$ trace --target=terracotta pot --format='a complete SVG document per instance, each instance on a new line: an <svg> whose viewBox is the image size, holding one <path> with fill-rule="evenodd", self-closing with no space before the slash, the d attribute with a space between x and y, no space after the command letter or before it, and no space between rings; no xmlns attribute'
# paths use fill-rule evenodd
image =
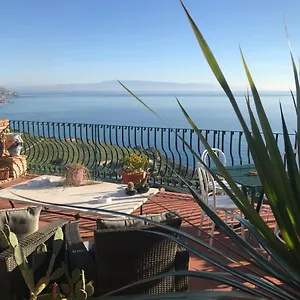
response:
<svg viewBox="0 0 300 300"><path fill-rule="evenodd" d="M124 184L128 184L129 182L133 182L135 184L139 183L142 180L143 176L143 172L127 172L122 169L121 168L120 172L122 176L122 183ZM148 171L146 171L146 177L148 180L148 176L150 175L150 172Z"/></svg>

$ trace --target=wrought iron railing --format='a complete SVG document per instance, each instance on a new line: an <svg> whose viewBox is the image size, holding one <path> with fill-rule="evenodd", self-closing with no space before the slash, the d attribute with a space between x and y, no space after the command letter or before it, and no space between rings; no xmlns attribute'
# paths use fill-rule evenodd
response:
<svg viewBox="0 0 300 300"><path fill-rule="evenodd" d="M85 165L89 170L92 178L116 180L120 179L119 171L122 164L122 158L131 151L135 151L146 154L150 158L151 182L160 185L179 186L181 182L166 165L170 165L174 170L191 183L195 183L195 173L196 159L178 136L190 144L196 152L202 153L204 147L193 130L189 129L126 126L70 123L23 121L12 120L9 125L13 131L21 132L24 140L23 154L28 157L28 167L30 172L39 173L51 173L58 174L62 172L64 166L73 162ZM252 160L245 137L242 131L211 130L200 130L211 146L221 149L226 155L228 165L243 164L250 164ZM279 133L274 133L278 146L283 150L283 135ZM292 139L295 143L295 135Z"/></svg>

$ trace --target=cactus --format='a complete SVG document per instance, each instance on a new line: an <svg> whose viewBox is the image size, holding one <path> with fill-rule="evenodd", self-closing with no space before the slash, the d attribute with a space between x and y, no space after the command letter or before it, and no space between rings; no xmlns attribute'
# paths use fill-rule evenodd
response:
<svg viewBox="0 0 300 300"><path fill-rule="evenodd" d="M139 183L137 184L136 185L137 192L140 193L147 192L149 189L147 182L147 172L143 172L143 176Z"/></svg>
<svg viewBox="0 0 300 300"><path fill-rule="evenodd" d="M140 188L145 186L147 182L146 172L143 172L143 177L139 183L138 184L139 189Z"/></svg>
<svg viewBox="0 0 300 300"><path fill-rule="evenodd" d="M65 275L68 280L68 284L64 283L60 285L60 288L63 293L67 296L67 300L83 300L93 295L94 291L94 286L93 288L92 282L86 283L84 270L80 271L79 269L74 269L70 277L66 264L62 263L62 267L65 271Z"/></svg>
<svg viewBox="0 0 300 300"><path fill-rule="evenodd" d="M34 272L32 268L30 268L26 257L21 247L18 242L17 236L12 232L10 230L9 226L5 225L4 231L0 230L0 239L6 241L6 242L13 252L14 258L21 271L22 276L30 291L30 300L34 300L38 299L38 295L49 285L50 280L59 278L63 274L63 270L59 269L52 273L55 259L59 252L61 248L63 241L63 233L61 228L58 228L55 233L53 243L53 251L47 271L46 276L42 277L35 286L34 279ZM39 250L46 250L44 246Z"/></svg>
<svg viewBox="0 0 300 300"><path fill-rule="evenodd" d="M54 262L63 244L63 232L61 228L57 229L54 236L52 248L53 250L45 276L38 280L35 286L34 277L34 272L33 268L30 268L26 257L21 247L15 234L10 231L9 226L5 225L4 230L0 230L0 241L9 246L13 252L15 260L21 271L23 277L30 291L30 300L79 300L86 299L94 294L94 288L91 281L86 284L85 275L83 270L75 269L69 277L68 268L66 264L62 263L62 267L53 271ZM59 284L54 283L51 289L51 293L41 294L49 284L52 281L56 281L64 275L68 279L68 283ZM47 251L47 245L43 244L36 249L37 253L42 253Z"/></svg>
<svg viewBox="0 0 300 300"><path fill-rule="evenodd" d="M128 191L133 191L134 189L134 183L132 182L128 182L128 186L127 187Z"/></svg>

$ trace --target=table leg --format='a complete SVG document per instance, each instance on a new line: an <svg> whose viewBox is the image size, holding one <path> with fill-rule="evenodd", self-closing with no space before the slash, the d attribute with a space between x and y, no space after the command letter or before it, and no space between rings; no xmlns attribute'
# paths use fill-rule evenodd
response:
<svg viewBox="0 0 300 300"><path fill-rule="evenodd" d="M258 213L262 204L263 191L261 191L261 193L259 197L258 204L256 208L256 210ZM256 196L255 197L256 191L254 187L251 191L251 203L254 205L255 200ZM247 199L248 197L248 192L247 187L243 186L242 187L241 189L244 194ZM234 228L238 228L242 226L241 225L240 223L235 225L234 224ZM244 218L247 220L247 219L245 216Z"/></svg>
<svg viewBox="0 0 300 300"><path fill-rule="evenodd" d="M257 198L257 192L256 188L251 188L251 202L253 205L253 207L256 199L257 201L256 212L257 210L258 214L262 205L264 193L264 191L262 187L260 187L259 190L259 195ZM242 186L242 190L245 196L248 197L248 192L246 187L244 186Z"/></svg>
<svg viewBox="0 0 300 300"><path fill-rule="evenodd" d="M140 208L140 215L144 214L143 213L143 205L141 205Z"/></svg>

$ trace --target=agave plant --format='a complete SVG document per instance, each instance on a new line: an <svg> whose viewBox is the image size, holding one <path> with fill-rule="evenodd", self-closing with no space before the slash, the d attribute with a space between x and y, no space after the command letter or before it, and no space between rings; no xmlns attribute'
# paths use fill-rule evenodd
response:
<svg viewBox="0 0 300 300"><path fill-rule="evenodd" d="M300 299L300 183L300 175L299 171L300 159L300 142L297 138L296 156L291 143L282 109L280 105L286 162L286 166L283 161L260 97L241 49L240 51L242 62L248 79L255 108L257 112L257 118L253 113L249 93L245 95L250 121L250 126L246 123L245 118L242 114L235 98L213 54L200 31L182 2L182 6L201 49L207 61L217 80L227 96L237 116L245 134L254 163L278 226L285 243L279 240L252 205L244 194L238 187L209 145L204 137L178 99L177 102L185 117L204 145L223 177L229 183L230 189L206 166L206 168L244 214L245 219L237 217L249 230L273 259L269 260L247 242L243 240L224 223L215 212L202 202L197 192L186 183L192 195L199 205L218 226L226 234L250 256L248 260L258 271L255 276L231 268L220 263L219 267L224 271L256 286L266 298L279 299ZM298 73L291 49L290 51L296 88L296 96L291 92L297 116L297 134L300 128L299 106L300 102L300 89ZM153 113L162 120L163 119L142 100L120 82L127 91ZM196 158L205 165L200 156L186 142L182 140ZM262 294L251 293L258 296L262 296ZM229 285L235 286L232 280ZM220 280L217 273L215 279ZM240 287L238 289L249 292ZM216 266L219 262L213 262Z"/></svg>

